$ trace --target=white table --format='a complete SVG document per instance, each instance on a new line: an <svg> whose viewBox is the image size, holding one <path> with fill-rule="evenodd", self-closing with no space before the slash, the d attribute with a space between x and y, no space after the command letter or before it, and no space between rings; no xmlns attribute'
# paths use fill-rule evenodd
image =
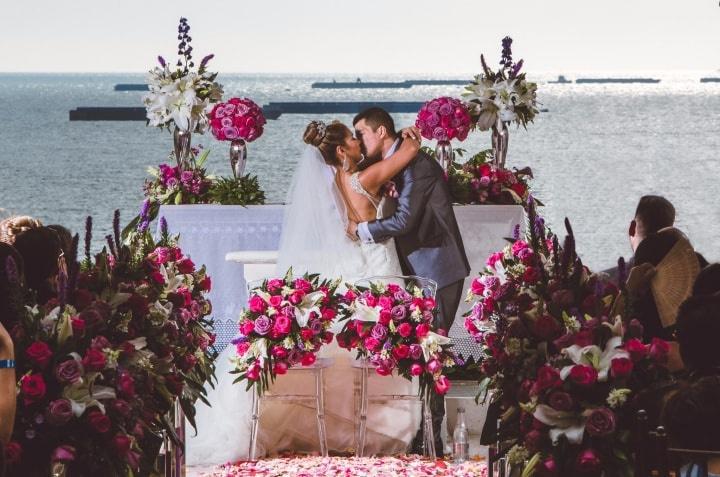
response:
<svg viewBox="0 0 720 477"><path fill-rule="evenodd" d="M180 234L179 245L198 266L204 263L212 279L212 290L209 297L213 305L212 316L215 322L217 337L216 346L220 352L237 332L236 323L247 298L243 266L238 263L226 260L226 253L240 251L274 251L278 249L283 217L284 206L280 204L257 206L188 205L162 206L158 215L167 219L169 231L173 234ZM454 208L472 271L465 285L484 267L487 256L503 247L506 243L504 239L511 236L516 225L524 226L524 212L521 206L458 205ZM472 345L472 340L465 331L462 318L457 318L450 332L460 351ZM458 317L469 308L463 301L458 312Z"/></svg>

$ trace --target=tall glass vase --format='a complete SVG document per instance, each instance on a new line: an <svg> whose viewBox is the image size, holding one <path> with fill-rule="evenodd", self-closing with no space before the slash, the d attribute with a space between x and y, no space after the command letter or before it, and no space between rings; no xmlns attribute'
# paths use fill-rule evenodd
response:
<svg viewBox="0 0 720 477"><path fill-rule="evenodd" d="M508 146L509 134L507 123L499 119L492 128L492 144L494 160L494 165L498 168L505 168L505 164Z"/></svg>
<svg viewBox="0 0 720 477"><path fill-rule="evenodd" d="M181 170L186 170L190 169L191 141L191 133L190 129L186 130L183 130L176 126L173 135L174 149L174 153L177 163L178 168Z"/></svg>
<svg viewBox="0 0 720 477"><path fill-rule="evenodd" d="M247 145L245 141L241 139L236 139L231 142L230 151L230 163L234 179L242 177L245 169L247 158Z"/></svg>
<svg viewBox="0 0 720 477"><path fill-rule="evenodd" d="M438 141L435 151L436 159L439 163L444 171L447 178L448 174L453 161L453 151L451 145L449 141Z"/></svg>

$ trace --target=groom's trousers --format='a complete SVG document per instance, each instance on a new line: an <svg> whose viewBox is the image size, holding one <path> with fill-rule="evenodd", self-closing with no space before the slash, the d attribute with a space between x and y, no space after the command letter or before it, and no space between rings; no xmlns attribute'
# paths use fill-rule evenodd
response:
<svg viewBox="0 0 720 477"><path fill-rule="evenodd" d="M464 280L459 280L437 291L436 296L436 302L438 307L438 311L435 322L435 329L443 328L448 333L453 323L462 296L463 290ZM442 456L443 452L441 436L442 424L445 414L445 401L444 396L432 392L430 406L432 416L433 428L437 456ZM422 436L422 425L417 435ZM421 438L418 442L422 442Z"/></svg>

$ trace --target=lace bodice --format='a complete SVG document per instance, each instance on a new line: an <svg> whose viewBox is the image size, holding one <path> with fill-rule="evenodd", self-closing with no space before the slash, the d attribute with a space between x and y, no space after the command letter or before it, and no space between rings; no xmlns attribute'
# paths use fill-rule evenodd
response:
<svg viewBox="0 0 720 477"><path fill-rule="evenodd" d="M375 197L367 191L363 187L359 179L359 172L356 172L351 175L350 180L350 185L353 191L366 197L372 204L377 211L380 205L380 200Z"/></svg>

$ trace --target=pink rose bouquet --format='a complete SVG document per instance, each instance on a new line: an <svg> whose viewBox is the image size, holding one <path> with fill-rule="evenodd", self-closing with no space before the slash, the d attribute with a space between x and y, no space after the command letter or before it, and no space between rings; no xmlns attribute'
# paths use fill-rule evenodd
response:
<svg viewBox="0 0 720 477"><path fill-rule="evenodd" d="M263 133L263 128L266 121L261 108L254 102L247 98L232 98L226 102L216 104L213 108L209 115L210 126L213 134L218 140L225 141L242 140L251 142L260 137Z"/></svg>
<svg viewBox="0 0 720 477"><path fill-rule="evenodd" d="M440 97L427 102L422 107L418 113L415 125L421 130L421 135L427 139L441 141L441 142L448 141L455 139L462 141L466 139L471 127L471 117L465 104L461 101L457 99L449 97Z"/></svg>
<svg viewBox="0 0 720 477"><path fill-rule="evenodd" d="M332 342L334 335L329 329L338 312L341 297L335 294L339 281L320 280L318 275L307 275L294 278L290 269L285 277L265 280L261 286L251 291L247 309L243 312L239 326L239 336L232 342L237 348L236 367L232 373L239 375L235 382L247 380L248 389L257 384L259 393L265 392L277 375L285 374L289 367L297 365L310 366L316 361L317 354L323 345Z"/></svg>
<svg viewBox="0 0 720 477"><path fill-rule="evenodd" d="M432 297L424 296L422 290L411 283L406 289L394 283L383 284L378 282L371 284L369 288L360 287L352 288L345 295L346 301L342 318L347 320L337 339L339 346L350 350L356 349L359 356L367 359L379 375L386 376L396 370L400 375L409 379L417 375L420 379L421 391L425 396L433 390L438 394L445 394L451 385L445 374L446 370L462 363L452 351L450 341L445 334L445 330L433 330L436 302Z"/></svg>

